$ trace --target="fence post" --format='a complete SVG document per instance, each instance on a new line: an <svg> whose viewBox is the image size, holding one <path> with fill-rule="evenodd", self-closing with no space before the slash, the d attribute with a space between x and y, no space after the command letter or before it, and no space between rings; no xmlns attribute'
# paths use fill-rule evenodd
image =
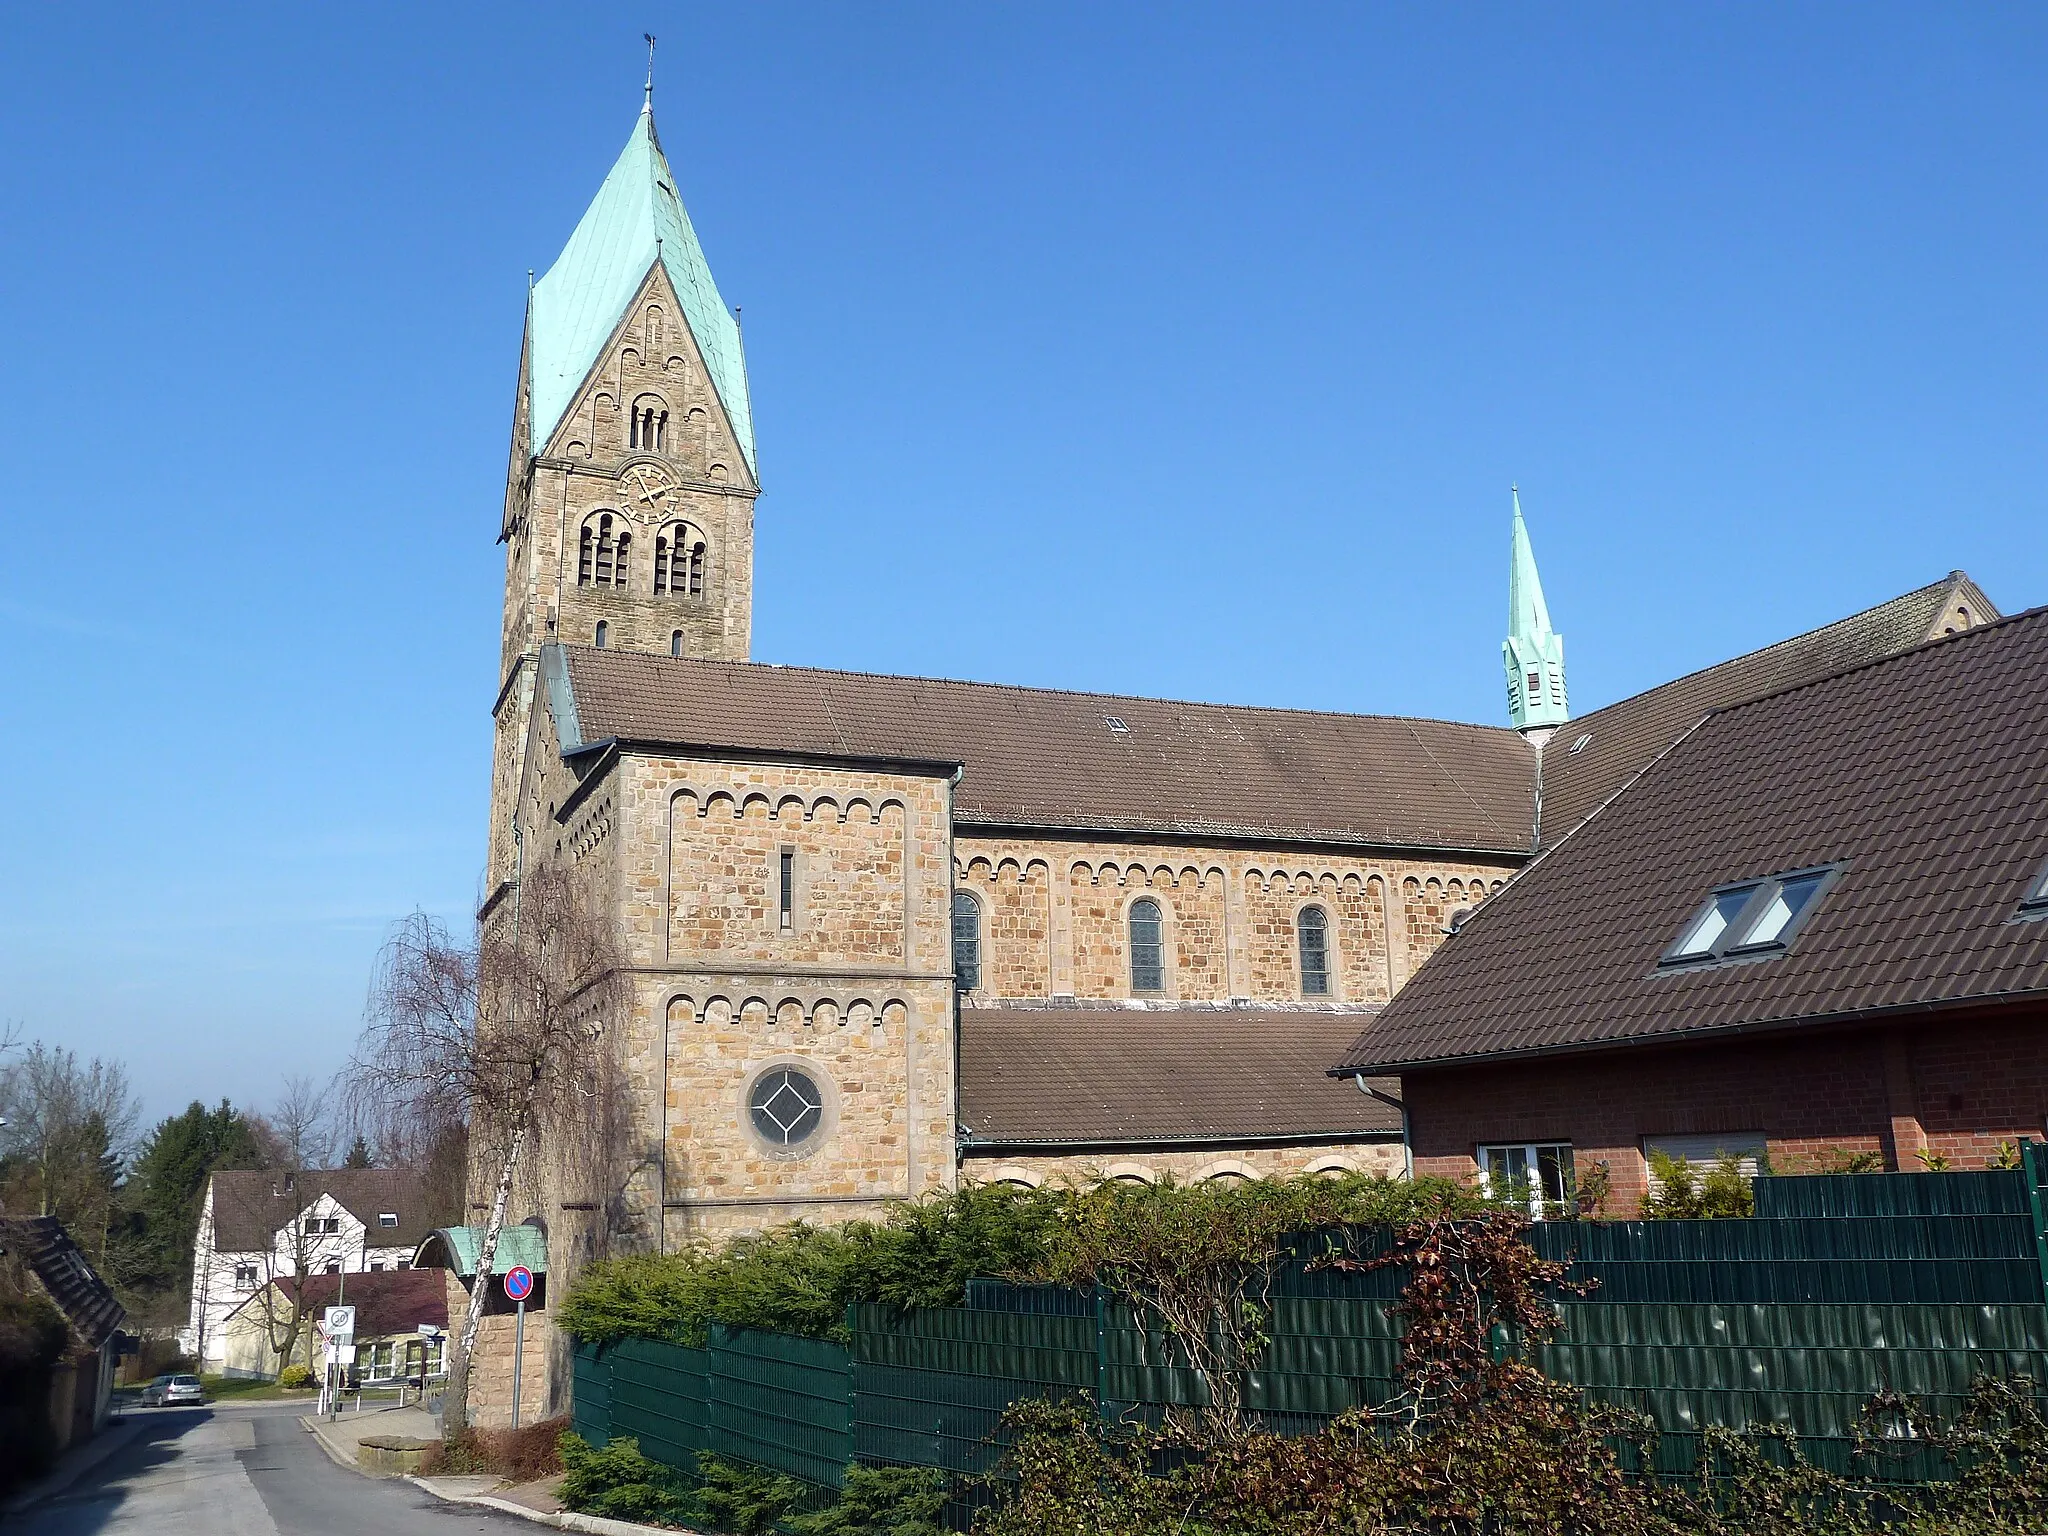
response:
<svg viewBox="0 0 2048 1536"><path fill-rule="evenodd" d="M2044 1206L2044 1185L2048 1185L2048 1147L2025 1137L2019 1143L2023 1176L2025 1180L2037 1256L2042 1276L2044 1306L2048 1304L2048 1206Z"/></svg>
<svg viewBox="0 0 2048 1536"><path fill-rule="evenodd" d="M1094 1289L1096 1376L1096 1392L1099 1421L1106 1424L1112 1419L1106 1391L1107 1369L1107 1335L1106 1302L1104 1289L1099 1283Z"/></svg>

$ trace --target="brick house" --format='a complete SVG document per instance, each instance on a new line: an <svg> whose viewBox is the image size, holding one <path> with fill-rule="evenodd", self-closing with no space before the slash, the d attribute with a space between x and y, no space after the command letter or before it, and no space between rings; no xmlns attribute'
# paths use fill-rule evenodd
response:
<svg viewBox="0 0 2048 1536"><path fill-rule="evenodd" d="M1342 1058L1336 1072L1399 1075L1417 1172L1529 1179L1536 1198L1564 1199L1567 1181L1605 1163L1613 1186L1610 1214L1627 1214L1647 1190L1651 1149L1700 1158L1722 1152L1787 1168L1862 1153L1895 1170L1984 1166L2007 1141L2041 1136L2048 1121L2048 610L2038 609L1709 714L1463 922Z"/></svg>

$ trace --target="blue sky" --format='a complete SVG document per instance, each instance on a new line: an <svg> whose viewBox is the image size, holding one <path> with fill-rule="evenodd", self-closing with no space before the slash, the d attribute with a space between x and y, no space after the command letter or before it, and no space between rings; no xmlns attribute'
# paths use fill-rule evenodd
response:
<svg viewBox="0 0 2048 1536"><path fill-rule="evenodd" d="M1966 568L2010 611L2048 598L2048 92L2048 10L2016 6L684 6L12 9L0 117L0 562L12 663L0 703L10 827L0 868L0 1020L128 1063L152 1116L199 1096L267 1100L285 1072L331 1072L356 1034L370 959L389 922L417 905L459 921L478 894L503 552L495 545L526 270L548 266L633 125L645 29L659 33L657 120L725 298L744 308L761 457L755 649L759 660L1499 722L1510 480L1518 480L1581 710Z"/></svg>

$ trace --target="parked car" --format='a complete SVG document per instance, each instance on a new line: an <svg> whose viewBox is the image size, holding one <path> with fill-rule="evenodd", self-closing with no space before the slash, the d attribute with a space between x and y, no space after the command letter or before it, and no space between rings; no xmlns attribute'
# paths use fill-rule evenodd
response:
<svg viewBox="0 0 2048 1536"><path fill-rule="evenodd" d="M169 1374L156 1377L142 1389L141 1399L143 1406L168 1406L180 1404L201 1404L205 1401L203 1388L198 1376L187 1374Z"/></svg>

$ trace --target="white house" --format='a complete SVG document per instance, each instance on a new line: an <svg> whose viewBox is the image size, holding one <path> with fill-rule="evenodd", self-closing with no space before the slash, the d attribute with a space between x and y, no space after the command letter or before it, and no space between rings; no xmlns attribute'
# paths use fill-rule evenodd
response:
<svg viewBox="0 0 2048 1536"><path fill-rule="evenodd" d="M404 1269L429 1227L417 1179L407 1171L387 1169L304 1170L295 1175L255 1170L220 1171L210 1177L196 1236L189 1322L180 1334L180 1348L206 1370L218 1370L226 1359L222 1326L233 1311L273 1281L304 1276Z"/></svg>

